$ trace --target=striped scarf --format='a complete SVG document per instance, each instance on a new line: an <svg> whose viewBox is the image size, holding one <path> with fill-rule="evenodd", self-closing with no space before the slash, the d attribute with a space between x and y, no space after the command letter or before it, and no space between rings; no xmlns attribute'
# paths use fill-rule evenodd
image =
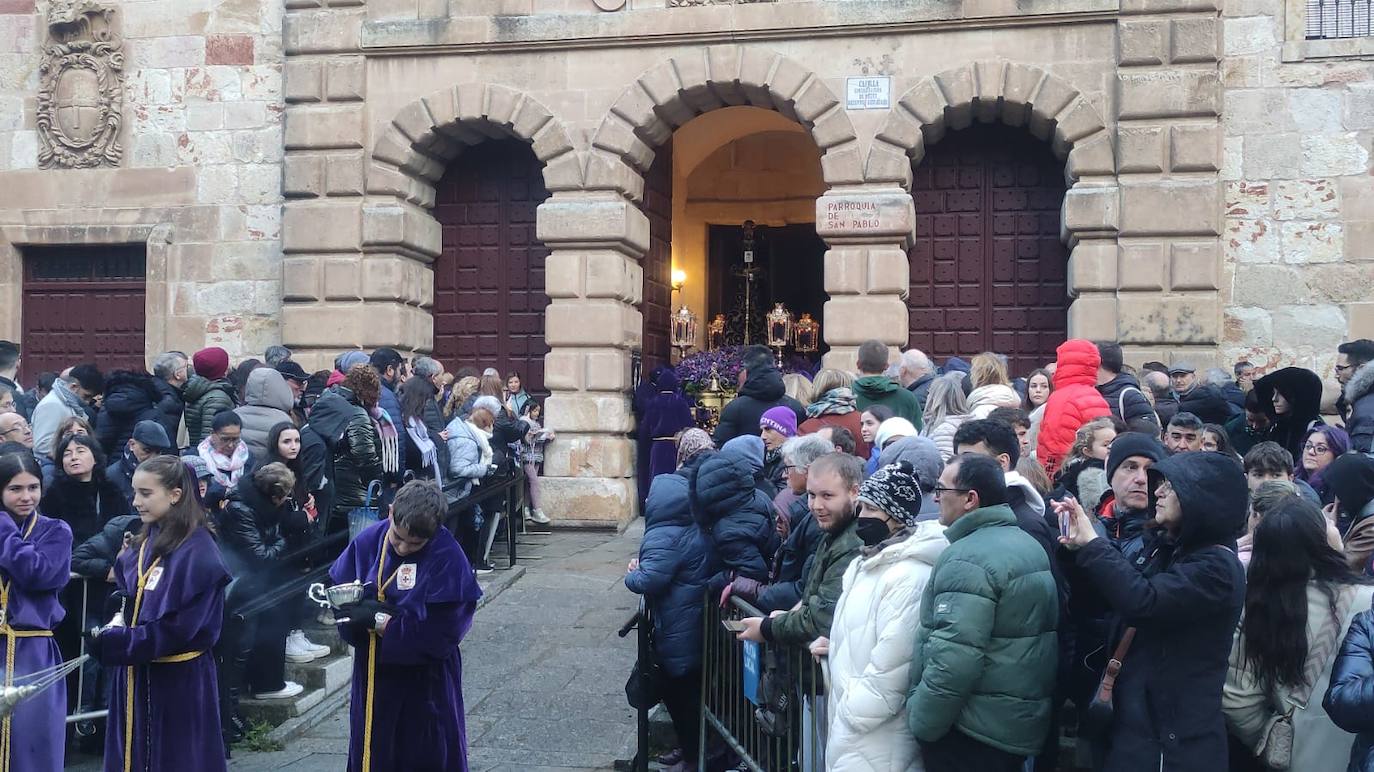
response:
<svg viewBox="0 0 1374 772"><path fill-rule="evenodd" d="M379 407L375 406L368 410L379 436L381 448L381 458L384 473L395 474L400 472L401 465L398 430L387 413Z"/></svg>

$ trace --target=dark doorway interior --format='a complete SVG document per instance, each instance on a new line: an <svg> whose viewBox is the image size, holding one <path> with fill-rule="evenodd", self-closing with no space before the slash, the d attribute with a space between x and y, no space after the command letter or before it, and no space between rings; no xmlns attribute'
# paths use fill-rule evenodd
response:
<svg viewBox="0 0 1374 772"><path fill-rule="evenodd" d="M1008 356L1010 372L1020 376L1055 359L1055 347L1066 338L1067 308L1066 274L1067 249L1060 239L1060 212L1065 193L1063 165L1046 145L1019 128L987 124L952 133L927 149L923 160L913 168L912 193L917 217L915 242L910 254L909 342L942 363L949 356L969 357L988 349Z"/></svg>
<svg viewBox="0 0 1374 772"><path fill-rule="evenodd" d="M145 245L114 245L106 246L36 246L23 248L24 273L20 379L31 384L40 372L58 371L79 363L92 362L107 372L114 369L145 369L145 340L146 256Z"/></svg>
<svg viewBox="0 0 1374 772"><path fill-rule="evenodd" d="M549 252L536 237L536 209L548 196L542 177L542 166L527 143L512 139L486 142L462 154L437 185L434 215L442 226L442 252L435 264L434 355L449 367L494 367L504 373L520 372L525 386L532 393L544 393L544 356L548 351L544 336L544 313L549 301L545 291L545 262Z"/></svg>
<svg viewBox="0 0 1374 772"><path fill-rule="evenodd" d="M822 312L828 296L824 289L824 265L825 243L816 233L813 223L779 226L758 226L755 230L755 264L758 268L751 303L749 339L751 343L766 343L763 317L780 301L798 318L806 312L823 325ZM709 285L707 301L708 321L720 312L727 315L727 344L735 345L744 343L744 300L746 281L742 273L744 232L741 225L714 225L709 225ZM821 351L811 356L817 359L828 348L822 344Z"/></svg>

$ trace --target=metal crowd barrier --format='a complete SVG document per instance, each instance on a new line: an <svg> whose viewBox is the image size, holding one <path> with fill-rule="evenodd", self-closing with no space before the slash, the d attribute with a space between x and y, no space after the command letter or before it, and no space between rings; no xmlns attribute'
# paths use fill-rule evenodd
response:
<svg viewBox="0 0 1374 772"><path fill-rule="evenodd" d="M713 732L754 772L819 772L824 769L827 694L825 670L804 647L740 642L721 624L725 620L768 616L747 602L731 597L729 608L723 609L709 596L705 598L702 700L702 730L698 742L703 768L712 749L708 740Z"/></svg>
<svg viewBox="0 0 1374 772"><path fill-rule="evenodd" d="M493 500L499 500L501 512L505 520L509 567L515 567L517 560L517 537L524 523L523 512L526 476L522 469L516 469L512 475L495 479L485 479L481 485L477 485L468 495L450 502L448 512L450 518L468 508ZM456 482L444 487L447 494L457 487Z"/></svg>
<svg viewBox="0 0 1374 772"><path fill-rule="evenodd" d="M625 638L631 630L637 630L637 661L641 663L651 662L653 657L651 645L651 636L653 625L652 613L645 599L642 595L639 600L639 607L637 611L618 632L618 637ZM649 707L636 709L637 728L636 726L637 746L636 755L630 764L632 772L648 772L648 760L650 749L650 736Z"/></svg>

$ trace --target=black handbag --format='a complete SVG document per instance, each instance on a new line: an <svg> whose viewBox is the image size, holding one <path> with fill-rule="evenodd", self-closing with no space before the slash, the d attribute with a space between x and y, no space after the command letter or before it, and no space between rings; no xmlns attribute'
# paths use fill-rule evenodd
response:
<svg viewBox="0 0 1374 772"><path fill-rule="evenodd" d="M638 658L625 685L625 692L628 704L637 710L650 710L662 700L662 671L657 663L650 654L649 662Z"/></svg>
<svg viewBox="0 0 1374 772"><path fill-rule="evenodd" d="M1100 682L1084 712L1082 723L1084 734L1093 737L1104 737L1110 729L1114 714L1113 695L1115 682L1131 645L1136 630L1133 626L1126 629L1121 640L1108 663Z"/></svg>

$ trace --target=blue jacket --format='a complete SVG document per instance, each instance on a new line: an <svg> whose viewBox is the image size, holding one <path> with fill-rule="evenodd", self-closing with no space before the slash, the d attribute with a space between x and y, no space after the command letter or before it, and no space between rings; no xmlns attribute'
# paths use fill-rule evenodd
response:
<svg viewBox="0 0 1374 772"><path fill-rule="evenodd" d="M695 468L689 468L689 493L692 513L699 525L710 534L723 571L712 583L713 590L723 587L729 572L763 582L767 581L770 561L779 541L773 526L771 497L756 487L756 477L763 467L763 444L758 436L745 436L729 442L720 452L706 452Z"/></svg>
<svg viewBox="0 0 1374 772"><path fill-rule="evenodd" d="M803 496L792 503L787 514L790 524L789 534L775 556L772 582L763 588L758 595L756 605L763 611L788 610L801 600L803 591L812 566L814 556L824 536Z"/></svg>
<svg viewBox="0 0 1374 772"><path fill-rule="evenodd" d="M639 553L639 567L625 577L625 584L631 591L645 596L654 620L654 649L659 665L669 677L682 677L699 667L701 661L703 597L706 586L718 567L709 539L692 518L686 477L675 473L656 476L651 485L645 508L645 532Z"/></svg>
<svg viewBox="0 0 1374 772"><path fill-rule="evenodd" d="M381 384L378 406L387 414L398 433L399 450L401 460L406 457L409 439L405 426L402 410L395 390L384 381Z"/></svg>
<svg viewBox="0 0 1374 772"><path fill-rule="evenodd" d="M1363 611L1353 618L1332 668L1330 683L1322 704L1328 715L1337 726L1356 735L1347 772L1374 772L1374 611Z"/></svg>

